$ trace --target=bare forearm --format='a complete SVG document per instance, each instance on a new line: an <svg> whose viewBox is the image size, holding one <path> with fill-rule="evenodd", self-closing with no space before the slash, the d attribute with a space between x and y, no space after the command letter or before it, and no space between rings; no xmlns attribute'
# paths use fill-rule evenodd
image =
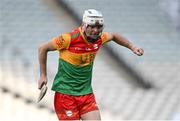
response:
<svg viewBox="0 0 180 121"><path fill-rule="evenodd" d="M48 51L53 51L57 49L55 48L54 48L51 42L51 41L44 43L41 45L40 46L38 49L39 62L40 66L41 76L47 76L47 71L46 67L47 61L47 55Z"/></svg>
<svg viewBox="0 0 180 121"><path fill-rule="evenodd" d="M51 42L51 41L44 43L41 45L40 46L38 49L38 56L40 67L40 79L38 81L38 88L41 89L43 84L46 84L47 82L47 71L46 67L47 61L47 55L48 51L53 51L57 49L55 48L54 48Z"/></svg>
<svg viewBox="0 0 180 121"><path fill-rule="evenodd" d="M46 76L47 74L46 66L47 60L47 50L45 49L41 46L40 45L38 52L39 50L38 54L39 58L40 70L40 75Z"/></svg>
<svg viewBox="0 0 180 121"><path fill-rule="evenodd" d="M133 46L133 45L130 41L125 38L121 36L116 33L112 33L113 37L112 39L118 44L128 48L132 50Z"/></svg>
<svg viewBox="0 0 180 121"><path fill-rule="evenodd" d="M111 33L110 35L110 39L113 40L118 44L130 49L132 52L133 50L133 53L139 56L142 56L144 54L144 50L141 48L137 47L134 45L129 41L127 39L116 33Z"/></svg>

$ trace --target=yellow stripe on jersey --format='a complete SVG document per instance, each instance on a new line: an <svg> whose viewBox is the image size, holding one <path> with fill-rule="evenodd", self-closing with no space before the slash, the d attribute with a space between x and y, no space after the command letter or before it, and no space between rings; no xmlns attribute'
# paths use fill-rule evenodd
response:
<svg viewBox="0 0 180 121"><path fill-rule="evenodd" d="M85 66L91 64L94 60L96 54L95 52L91 53L82 53L84 54L80 53L82 54L74 53L73 53L67 50L61 50L60 54L60 58L74 65L83 66Z"/></svg>
<svg viewBox="0 0 180 121"><path fill-rule="evenodd" d="M106 32L103 32L101 36L102 41L102 45L103 44L111 40L107 39L110 38L108 36L110 35Z"/></svg>

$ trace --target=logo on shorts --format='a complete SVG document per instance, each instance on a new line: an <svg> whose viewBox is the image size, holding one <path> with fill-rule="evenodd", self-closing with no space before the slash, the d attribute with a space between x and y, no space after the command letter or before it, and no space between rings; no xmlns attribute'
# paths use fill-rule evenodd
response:
<svg viewBox="0 0 180 121"><path fill-rule="evenodd" d="M66 115L70 117L70 115L71 117L73 113L71 112L73 111L68 110L67 112L66 110Z"/></svg>

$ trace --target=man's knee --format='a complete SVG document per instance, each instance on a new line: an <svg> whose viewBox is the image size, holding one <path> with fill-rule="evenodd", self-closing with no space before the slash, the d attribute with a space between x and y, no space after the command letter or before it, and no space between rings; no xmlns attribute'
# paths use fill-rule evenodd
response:
<svg viewBox="0 0 180 121"><path fill-rule="evenodd" d="M81 114L81 119L84 120L101 120L100 111L98 110L93 110L95 111L88 112L82 115Z"/></svg>

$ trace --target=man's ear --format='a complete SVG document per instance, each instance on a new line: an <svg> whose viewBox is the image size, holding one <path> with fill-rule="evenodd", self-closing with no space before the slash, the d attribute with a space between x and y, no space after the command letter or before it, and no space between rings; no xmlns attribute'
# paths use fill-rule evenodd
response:
<svg viewBox="0 0 180 121"><path fill-rule="evenodd" d="M83 33L85 31L86 27L85 23L82 23L81 26Z"/></svg>
<svg viewBox="0 0 180 121"><path fill-rule="evenodd" d="M86 27L86 24L82 22L81 25L82 27Z"/></svg>
<svg viewBox="0 0 180 121"><path fill-rule="evenodd" d="M82 21L81 26L84 26L85 23L84 24Z"/></svg>

